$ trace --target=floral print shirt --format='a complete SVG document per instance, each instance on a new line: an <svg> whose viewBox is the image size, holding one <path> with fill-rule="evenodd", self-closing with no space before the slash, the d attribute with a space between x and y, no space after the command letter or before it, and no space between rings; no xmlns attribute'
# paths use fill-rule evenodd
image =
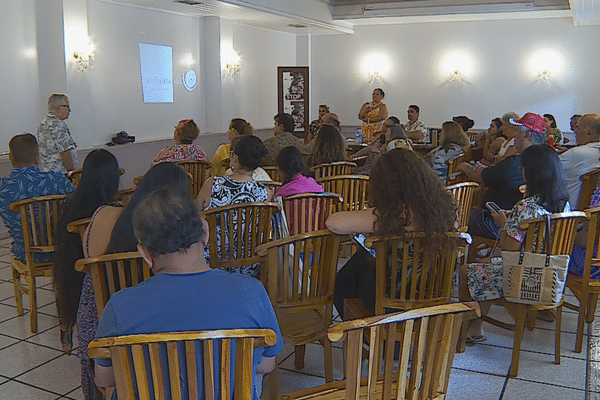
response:
<svg viewBox="0 0 600 400"><path fill-rule="evenodd" d="M516 203L509 215L510 215L506 223L505 228L508 235L519 242L524 242L526 232L520 229L520 225L523 221L545 215L551 213L542 206L540 196L535 195L524 199ZM570 212L571 210L570 204L567 202L565 206L564 212Z"/></svg>
<svg viewBox="0 0 600 400"><path fill-rule="evenodd" d="M204 151L200 146L193 144L178 144L161 149L155 158L152 164L154 165L163 162L195 161L209 161Z"/></svg>
<svg viewBox="0 0 600 400"><path fill-rule="evenodd" d="M73 166L77 169L77 153L75 149L75 144L72 138L69 130L65 122L50 112L42 121L37 132L37 137L39 149L40 170L44 172L52 171L65 174L68 172L66 167L61 158L60 153L69 151L73 162Z"/></svg>

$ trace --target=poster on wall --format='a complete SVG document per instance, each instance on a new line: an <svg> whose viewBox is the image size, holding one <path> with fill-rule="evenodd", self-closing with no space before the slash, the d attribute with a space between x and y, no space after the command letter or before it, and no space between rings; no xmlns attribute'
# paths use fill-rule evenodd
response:
<svg viewBox="0 0 600 400"><path fill-rule="evenodd" d="M173 103L173 78L172 55L172 46L167 46L143 43L139 43L140 63L140 68L142 84L143 103Z"/></svg>
<svg viewBox="0 0 600 400"><path fill-rule="evenodd" d="M308 119L309 113L308 89L309 71L308 67L278 67L278 107L279 113L289 113L294 119L294 126L295 124L294 134L299 137L304 138L306 134L309 123Z"/></svg>

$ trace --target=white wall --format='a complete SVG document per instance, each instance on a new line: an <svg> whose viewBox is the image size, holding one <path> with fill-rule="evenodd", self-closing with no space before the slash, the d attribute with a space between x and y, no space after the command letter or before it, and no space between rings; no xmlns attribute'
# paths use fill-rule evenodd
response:
<svg viewBox="0 0 600 400"><path fill-rule="evenodd" d="M326 102L340 116L343 124L358 124L357 113L362 103L369 100L372 89L380 85L386 92L385 100L391 113L405 121L407 105L415 103L421 107L421 119L430 126L438 126L453 116L465 114L474 119L476 128L486 128L493 117L499 116L506 111L548 113L554 114L561 129L569 129L569 117L575 113L600 112L600 84L596 67L600 64L600 26L574 26L570 18L521 20L456 22L371 26L355 27L355 35L313 36L312 41L312 106ZM537 82L535 72L527 71L528 62L536 50L553 50L564 58L566 66L564 74L554 77L552 82L544 84ZM439 66L445 55L456 50L463 50L472 60L475 70L461 83L449 83L439 71ZM390 67L380 84L368 84L360 70L362 60L366 55L380 53L389 58Z"/></svg>

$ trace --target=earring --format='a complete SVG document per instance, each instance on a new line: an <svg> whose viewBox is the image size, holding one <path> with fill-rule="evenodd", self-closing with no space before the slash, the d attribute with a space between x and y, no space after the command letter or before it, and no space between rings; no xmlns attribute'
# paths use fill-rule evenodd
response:
<svg viewBox="0 0 600 400"><path fill-rule="evenodd" d="M231 167L232 172L233 171L235 170L235 166L233 164Z"/></svg>

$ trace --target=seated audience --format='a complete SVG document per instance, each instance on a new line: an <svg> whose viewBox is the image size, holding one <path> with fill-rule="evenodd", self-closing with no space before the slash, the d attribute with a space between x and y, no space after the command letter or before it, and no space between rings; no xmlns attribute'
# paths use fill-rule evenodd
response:
<svg viewBox="0 0 600 400"><path fill-rule="evenodd" d="M199 129L192 119L184 119L179 122L175 128L174 133L174 138L176 142L176 145L167 147L159 151L153 162L153 165L162 162L197 161L207 161L208 159L203 149L198 145L193 144L193 141L199 136Z"/></svg>
<svg viewBox="0 0 600 400"><path fill-rule="evenodd" d="M511 137L515 140L516 154L508 157L492 166L479 171L466 162L459 165L459 170L465 173L470 180L488 187L478 208L470 213L468 233L490 239L495 239L499 237L501 227L496 224L485 204L489 202L495 202L501 209L510 210L523 196L519 189L525 182L520 170L521 164L520 153L532 145L537 145L546 143L544 122L541 116L528 112L522 119L518 120L511 119L510 121L523 126L515 125L508 122L502 126L507 130L510 124Z"/></svg>
<svg viewBox="0 0 600 400"><path fill-rule="evenodd" d="M147 195L160 188L166 187L189 194L189 177L181 167L168 162L155 165L143 176L126 208L115 205L106 205L97 209L84 233L83 248L83 254L85 258L97 257L101 255L136 251L138 242L134 234L132 218L135 211L140 203ZM85 274L77 314L79 353L81 361L81 372L82 390L86 400L95 400L95 386L93 378L93 363L88 356L87 349L89 343L94 339L98 322L96 303L91 275Z"/></svg>
<svg viewBox="0 0 600 400"><path fill-rule="evenodd" d="M13 168L9 176L0 178L0 214L13 240L11 249L13 256L18 260L26 262L23 231L19 212L9 210L9 205L13 202L40 196L66 194L75 190L75 186L62 173L56 172L41 172L38 167L39 163L38 145L35 136L27 133L14 136L9 143L9 157ZM34 262L46 262L52 260L53 255L48 253L34 255Z"/></svg>
<svg viewBox="0 0 600 400"><path fill-rule="evenodd" d="M599 158L600 152L600 117L596 114L586 114L578 121L577 128L577 146L561 154L560 158L567 175L567 185L569 192L569 197L574 205L576 206L579 200L579 195L582 183L580 176L593 170L600 168L600 162Z"/></svg>
<svg viewBox="0 0 600 400"><path fill-rule="evenodd" d="M272 180L270 176L263 168L259 167L256 167L252 173L252 179L256 181L259 181L263 182L268 181L272 181ZM234 148L238 141L240 140L241 136L239 136L234 138L231 142L231 148ZM231 167L225 171L225 176L230 176L234 173Z"/></svg>
<svg viewBox="0 0 600 400"><path fill-rule="evenodd" d="M232 150L231 160L232 176L212 177L207 179L201 189L196 200L198 207L203 210L235 204L251 202L263 202L268 200L268 192L264 185L252 179L252 174L268 151L257 136L242 136ZM260 263L248 266L230 269L231 272L254 276L258 275ZM220 232L220 226L217 226L217 242L221 241L221 234L230 234Z"/></svg>
<svg viewBox="0 0 600 400"><path fill-rule="evenodd" d="M589 228L587 221L580 230L578 229L572 254L569 263L569 272L578 276L582 276L584 271L585 263L588 230ZM600 207L600 186L595 189L592 195L589 208L593 208ZM591 265L591 279L600 279L600 266ZM598 243L595 243L592 257L597 259L598 249Z"/></svg>
<svg viewBox="0 0 600 400"><path fill-rule="evenodd" d="M354 172L355 173L361 175L370 175L370 172L374 164L381 154L387 152L389 144L396 139L406 139L406 135L403 127L399 124L395 124L389 119L385 121L384 126L385 132L376 140L372 142L366 147L360 150L352 156L355 159L363 156L367 156L365 163Z"/></svg>
<svg viewBox="0 0 600 400"><path fill-rule="evenodd" d="M305 168L302 155L298 149L292 145L281 150L277 157L277 164L280 171L285 177L281 186L275 194L275 197L284 197L296 194L306 193L323 192L323 188L311 177L304 176ZM324 132L320 132L318 137L322 136ZM336 131L333 135L339 136Z"/></svg>
<svg viewBox="0 0 600 400"><path fill-rule="evenodd" d="M507 139L502 132L502 120L499 118L494 118L491 122L488 130L484 135L483 153L483 157L481 161L482 165L488 166L493 165L495 159L497 155L499 150Z"/></svg>
<svg viewBox="0 0 600 400"><path fill-rule="evenodd" d="M261 328L274 330L277 336L277 342L274 346L254 349L252 373L254 390L252 400L260 400L262 375L275 369L275 358L283 346L283 340L271 302L263 286L259 281L210 269L203 256L203 244L208 240L206 228L196 206L190 198L189 193L163 188L148 195L138 206L133 218L134 232L139 242L138 249L154 272L154 276L135 286L118 292L111 297L105 308L99 323L96 337L101 338L126 335L244 328L248 329ZM114 375L110 359L97 359L96 364L96 383L102 387L114 386ZM203 381L199 380L199 394L202 390Z"/></svg>
<svg viewBox="0 0 600 400"><path fill-rule="evenodd" d="M548 142L548 144L552 147L563 144L563 135L561 131L557 126L555 117L551 114L545 114L543 115L547 128L546 135Z"/></svg>
<svg viewBox="0 0 600 400"><path fill-rule="evenodd" d="M343 140L337 129L329 125L322 125L314 141L308 163L311 166L348 160Z"/></svg>
<svg viewBox="0 0 600 400"><path fill-rule="evenodd" d="M393 149L380 157L376 162L370 176L369 209L361 211L338 212L331 215L326 222L327 227L333 232L341 235L358 233L383 235L399 235L412 231L424 231L428 237L453 230L457 208L451 195L447 193L429 166L417 155L410 151L402 149ZM346 298L360 298L368 310L375 312L375 260L364 248L360 247L357 251L338 273L335 280L334 305L343 319L343 303Z"/></svg>
<svg viewBox="0 0 600 400"><path fill-rule="evenodd" d="M448 161L457 156L466 152L470 147L470 142L468 137L458 123L451 121L446 121L442 126L440 137L441 145L429 152L424 158L442 182L445 185L448 173Z"/></svg>
<svg viewBox="0 0 600 400"><path fill-rule="evenodd" d="M217 169L222 161L230 158L231 143L236 138L243 135L252 135L254 132L254 127L245 120L241 118L233 118L230 122L227 134L228 134L228 139L230 143L225 143L220 145L215 152L212 162L212 176L219 176L223 175L224 171L218 171Z"/></svg>
<svg viewBox="0 0 600 400"><path fill-rule="evenodd" d="M324 104L319 105L318 112L318 119L313 120L310 124L308 128L308 133L306 139L307 143L313 140L316 136L317 132L320 128L323 121L323 116L329 113L329 107Z"/></svg>
<svg viewBox="0 0 600 400"><path fill-rule="evenodd" d="M264 161L264 165L276 165L276 158L279 151L285 147L292 146L297 147L301 152L305 152L305 145L302 139L299 138L294 135L294 118L289 114L284 113L282 114L277 114L274 118L274 136L265 140L264 146L267 150L267 155Z"/></svg>
<svg viewBox="0 0 600 400"><path fill-rule="evenodd" d="M341 129L339 117L333 113L327 113L321 118L322 122L320 127L327 126L334 128L339 135L342 141L345 150L348 147L347 138L342 134ZM307 144L305 148L305 152L311 154L313 150L313 148L316 143L316 138L321 129L319 129L315 134L311 141Z"/></svg>
<svg viewBox="0 0 600 400"><path fill-rule="evenodd" d="M498 163L508 157L518 154L518 152L515 147L515 135L518 131L518 128L511 124L509 120L512 119L517 120L519 119L519 115L513 112L508 112L503 115L502 120L503 133L507 140L503 143L498 152L494 160L494 163Z"/></svg>
<svg viewBox="0 0 600 400"><path fill-rule="evenodd" d="M413 151L412 143L411 139L406 137L406 132L404 132L404 136L391 140L388 144L387 151L391 150L395 148L400 148L408 150ZM392 127L392 130L395 130L394 126L396 125L401 126L399 119L395 116L391 116L385 121L386 126ZM402 136L402 134L399 135Z"/></svg>
<svg viewBox="0 0 600 400"><path fill-rule="evenodd" d="M498 251L480 263L463 265L460 269L460 288L459 295L460 301L466 301L475 300L480 302L482 315L486 315L490 307L490 303L485 301L503 297L502 282L503 271L502 265L491 258L500 256L499 251L519 251L522 243L525 239L525 231L520 229L520 225L523 221L548 214L570 211L570 207L565 175L558 156L552 148L545 144L529 146L522 154L521 158L524 176L527 184L527 190L526 197L517 203L510 212L493 213L492 215L498 226L503 227ZM468 341L475 342L481 342L486 340L482 327L483 320L481 318L471 322L468 329L469 336Z"/></svg>
<svg viewBox="0 0 600 400"><path fill-rule="evenodd" d="M576 132L576 128L579 121L582 116L583 115L578 114L574 114L570 119L570 127L572 132Z"/></svg>
<svg viewBox="0 0 600 400"><path fill-rule="evenodd" d="M407 112L408 116L408 121L403 127L406 133L406 137L410 138L414 143L427 143L429 140L428 130L423 122L419 120L420 108L416 105L410 105Z"/></svg>
<svg viewBox="0 0 600 400"><path fill-rule="evenodd" d="M78 187L67 198L62 208L55 232L55 237L57 245L54 260L54 288L60 321L61 339L63 351L69 354L72 348L72 336L78 308L84 274L75 270L75 262L84 256L82 249L81 239L78 233L71 233L67 231L67 225L71 222L91 217L98 207L112 203L119 187L119 179L120 175L117 161L113 154L105 150L95 150L90 152L84 161L82 174Z"/></svg>

